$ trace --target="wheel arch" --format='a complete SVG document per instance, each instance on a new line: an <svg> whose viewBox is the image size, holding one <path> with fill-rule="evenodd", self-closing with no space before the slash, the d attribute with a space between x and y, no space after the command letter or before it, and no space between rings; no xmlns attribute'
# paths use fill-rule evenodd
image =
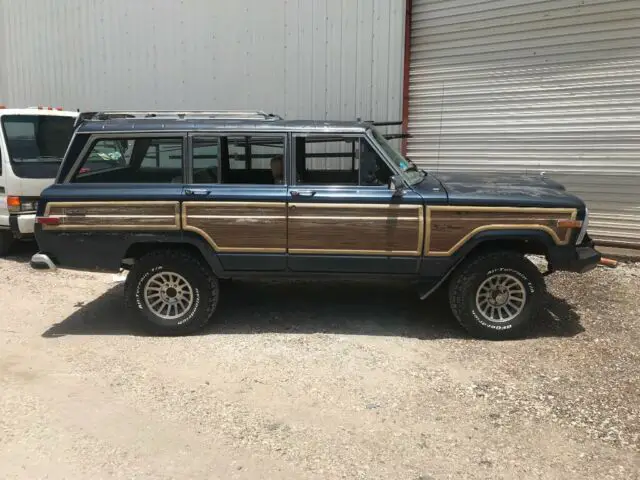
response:
<svg viewBox="0 0 640 480"><path fill-rule="evenodd" d="M549 252L557 245L554 239L544 230L524 229L515 229L513 230L488 230L480 232L471 238L454 253L446 259L447 266L441 276L434 281L428 281L424 283L419 293L422 300L427 298L442 286L448 283L452 274L465 263L473 260L476 256L493 251L515 251L524 255L526 254L543 255L549 260ZM434 259L442 259L446 257L430 257Z"/></svg>
<svg viewBox="0 0 640 480"><path fill-rule="evenodd" d="M169 237L156 237L140 239L131 242L128 246L123 256L123 264L126 265L133 263L142 256L153 251L175 248L188 251L207 263L217 277L224 277L224 272L221 263L216 254L205 240L198 236L185 235L181 238Z"/></svg>
<svg viewBox="0 0 640 480"><path fill-rule="evenodd" d="M527 229L517 230L490 230L478 233L462 246L456 254L464 259L476 254L490 250L506 250L517 251L523 254L534 254L548 256L550 250L558 245L555 241L545 230L531 230Z"/></svg>

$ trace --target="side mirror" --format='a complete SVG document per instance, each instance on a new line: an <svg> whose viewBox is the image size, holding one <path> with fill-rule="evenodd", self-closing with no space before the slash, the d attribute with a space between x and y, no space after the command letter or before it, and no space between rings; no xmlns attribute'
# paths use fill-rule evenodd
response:
<svg viewBox="0 0 640 480"><path fill-rule="evenodd" d="M395 175L390 177L389 182L389 189L393 192L393 196L401 196L403 193L405 185L403 179L399 175Z"/></svg>

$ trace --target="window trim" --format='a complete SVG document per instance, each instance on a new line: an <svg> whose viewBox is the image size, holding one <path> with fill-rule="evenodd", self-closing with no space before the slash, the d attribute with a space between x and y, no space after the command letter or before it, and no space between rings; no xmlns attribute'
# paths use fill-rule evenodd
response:
<svg viewBox="0 0 640 480"><path fill-rule="evenodd" d="M352 188L374 188L379 189L383 187L388 189L388 185L360 185L360 179L357 185L345 184L316 184L304 183L298 184L296 177L297 172L296 167L297 163L295 141L298 138L318 137L329 136L343 137L344 138L349 137L363 139L368 142L370 147L376 152L389 169L392 175L396 175L400 173L395 167L386 154L378 145L368 129L367 131L361 133L353 132L341 132L337 131L321 132L314 131L300 132L293 132L291 135L291 149L293 178L289 186L295 186L299 185L307 187L329 187Z"/></svg>
<svg viewBox="0 0 640 480"><path fill-rule="evenodd" d="M74 162L71 168L65 177L63 183L67 184L72 182L80 168L83 165L96 142L101 140L117 138L130 140L134 140L140 138L174 138L182 140L183 148L183 157L182 161L183 175L183 182L185 179L184 169L186 168L185 156L186 150L185 146L187 142L188 134L183 132L161 132L157 133L141 132L103 132L105 133L93 134L90 135L81 151ZM67 146L70 147L71 143Z"/></svg>
<svg viewBox="0 0 640 480"><path fill-rule="evenodd" d="M204 133L197 132L197 133L188 133L188 155L186 165L188 165L189 170L185 172L184 178L185 180L185 185L197 185L193 183L194 167L195 163L193 158L194 148L193 142L199 139L208 139L215 138L218 146L217 155L217 164L216 166L218 170L218 182L211 185L216 185L221 184L220 181L221 176L219 166L221 158L220 159L221 151L221 140L222 135L212 134L208 132Z"/></svg>
<svg viewBox="0 0 640 480"><path fill-rule="evenodd" d="M289 175L290 170L288 161L290 149L290 133L286 131L261 132L242 130L234 130L232 131L228 130L210 130L198 132L192 132L188 134L188 141L190 149L189 156L190 169L188 172L190 182L193 182L193 167L192 163L193 145L193 140L200 138L210 138L215 137L218 139L224 137L228 140L231 137L278 137L282 138L283 154L283 169L284 167L283 177L285 181L283 184L257 184L235 183L220 183L221 176L218 176L218 182L212 185L238 186L245 187L249 185L253 185L263 187L276 187L281 188L291 185ZM220 157L221 149L218 150L218 169L220 166Z"/></svg>

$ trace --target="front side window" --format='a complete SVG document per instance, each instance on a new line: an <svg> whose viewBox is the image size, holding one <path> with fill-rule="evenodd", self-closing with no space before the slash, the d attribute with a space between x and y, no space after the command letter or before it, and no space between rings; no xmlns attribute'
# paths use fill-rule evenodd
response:
<svg viewBox="0 0 640 480"><path fill-rule="evenodd" d="M117 138L111 137L98 140L94 142L75 176L73 181L79 183L179 183L183 181L183 143L182 138Z"/></svg>
<svg viewBox="0 0 640 480"><path fill-rule="evenodd" d="M2 133L5 140L11 165L16 176L23 178L54 178L64 155L74 130L74 117L46 115L5 115L1 117Z"/></svg>
<svg viewBox="0 0 640 480"><path fill-rule="evenodd" d="M285 183L285 137L280 135L272 136L210 136L199 138L194 138L192 146L193 156L193 183L251 184L258 185L281 184Z"/></svg>
<svg viewBox="0 0 640 480"><path fill-rule="evenodd" d="M294 143L295 147L297 183L304 184L347 186L387 186L392 173L388 165L373 148L366 138L361 136L337 135L326 136L313 135L296 137Z"/></svg>

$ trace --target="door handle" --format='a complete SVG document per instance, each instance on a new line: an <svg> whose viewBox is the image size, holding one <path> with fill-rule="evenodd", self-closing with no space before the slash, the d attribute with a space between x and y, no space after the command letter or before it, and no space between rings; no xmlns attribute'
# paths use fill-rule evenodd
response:
<svg viewBox="0 0 640 480"><path fill-rule="evenodd" d="M316 193L316 191L310 190L293 190L292 192L291 190L291 195L295 197L313 197Z"/></svg>
<svg viewBox="0 0 640 480"><path fill-rule="evenodd" d="M204 196L208 194L209 194L210 190L204 189L199 189L185 188L184 192L185 192L186 195L200 196Z"/></svg>

